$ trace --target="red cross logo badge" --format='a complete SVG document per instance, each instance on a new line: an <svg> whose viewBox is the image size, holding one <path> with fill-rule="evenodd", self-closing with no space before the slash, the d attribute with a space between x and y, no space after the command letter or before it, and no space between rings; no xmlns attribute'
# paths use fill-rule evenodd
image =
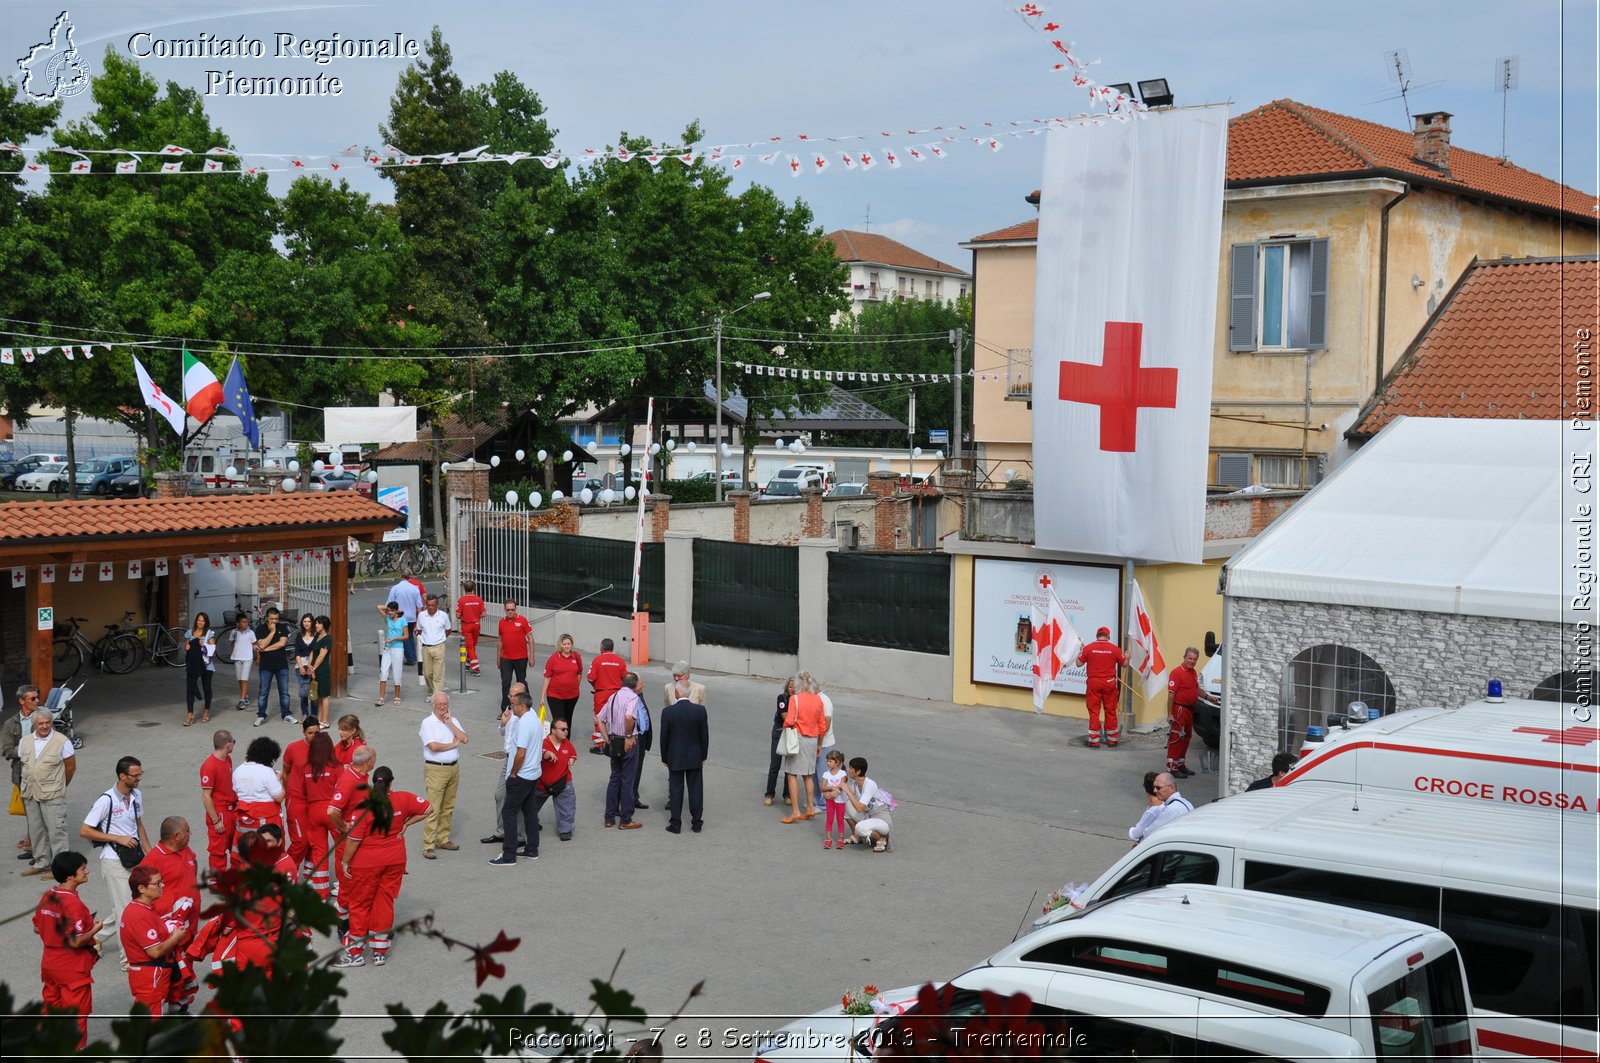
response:
<svg viewBox="0 0 1600 1063"><path fill-rule="evenodd" d="M111 580L113 573L113 569L111 563L102 563L99 569L99 576L101 580Z"/></svg>
<svg viewBox="0 0 1600 1063"><path fill-rule="evenodd" d="M71 581L81 581L84 573L84 567L80 564L73 564L70 569L70 575L69 577Z"/></svg>
<svg viewBox="0 0 1600 1063"><path fill-rule="evenodd" d="M1522 733L1544 735L1542 742L1570 746L1586 746L1591 743L1600 741L1600 728L1576 726L1560 730L1526 726L1514 728L1513 733Z"/></svg>
<svg viewBox="0 0 1600 1063"><path fill-rule="evenodd" d="M1100 412L1100 450L1110 452L1133 452L1136 448L1137 415L1140 408L1176 408L1178 369L1141 367L1142 322L1108 322L1104 326L1103 360L1100 365L1066 361L1060 363L1059 398L1064 401L1098 405Z"/></svg>
<svg viewBox="0 0 1600 1063"><path fill-rule="evenodd" d="M1042 591L1048 593L1052 591L1055 583L1048 570L1040 569L1035 576L1035 584Z"/></svg>

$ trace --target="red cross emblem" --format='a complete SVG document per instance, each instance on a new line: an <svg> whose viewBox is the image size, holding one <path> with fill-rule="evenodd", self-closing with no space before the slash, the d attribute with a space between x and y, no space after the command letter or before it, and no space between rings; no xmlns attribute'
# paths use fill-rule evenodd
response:
<svg viewBox="0 0 1600 1063"><path fill-rule="evenodd" d="M70 570L70 578L73 580L81 580L84 572L84 567L80 564L73 564Z"/></svg>
<svg viewBox="0 0 1600 1063"><path fill-rule="evenodd" d="M798 173L800 170L800 164L798 159L791 159L790 168L792 173Z"/></svg>
<svg viewBox="0 0 1600 1063"><path fill-rule="evenodd" d="M152 392L151 399L161 405L164 410L171 412L172 408L171 404L167 400L160 388L152 382L151 387Z"/></svg>
<svg viewBox="0 0 1600 1063"><path fill-rule="evenodd" d="M105 563L100 566L99 572L101 580L109 580L112 576L112 567L110 563Z"/></svg>
<svg viewBox="0 0 1600 1063"><path fill-rule="evenodd" d="M1522 726L1514 729L1513 733L1523 733L1544 735L1542 742L1572 746L1584 746L1600 740L1600 728L1575 726L1560 730L1545 728Z"/></svg>
<svg viewBox="0 0 1600 1063"><path fill-rule="evenodd" d="M1059 399L1100 406L1100 450L1111 452L1133 452L1136 448L1137 413L1140 408L1176 408L1178 369L1141 367L1142 324L1135 322L1109 322L1105 323L1103 360L1101 365L1064 361L1060 365Z"/></svg>
<svg viewBox="0 0 1600 1063"><path fill-rule="evenodd" d="M1042 591L1050 592L1054 585L1054 581L1048 571L1042 570L1036 574L1035 580L1036 584Z"/></svg>

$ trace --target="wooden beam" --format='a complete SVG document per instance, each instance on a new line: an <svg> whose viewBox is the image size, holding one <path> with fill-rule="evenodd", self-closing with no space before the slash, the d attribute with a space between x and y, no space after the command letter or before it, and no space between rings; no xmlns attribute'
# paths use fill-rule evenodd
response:
<svg viewBox="0 0 1600 1063"><path fill-rule="evenodd" d="M349 598L349 586L346 561L334 561L330 552L329 569L329 616L331 623L331 633L342 633L333 636L335 645L330 654L330 678L333 697L342 698L348 695Z"/></svg>
<svg viewBox="0 0 1600 1063"><path fill-rule="evenodd" d="M38 624L38 609L53 608L53 584L40 581L38 569L30 571L25 594L24 621L26 625L30 682L46 694L53 684L52 667L52 643L54 635L53 624L45 626L41 631Z"/></svg>

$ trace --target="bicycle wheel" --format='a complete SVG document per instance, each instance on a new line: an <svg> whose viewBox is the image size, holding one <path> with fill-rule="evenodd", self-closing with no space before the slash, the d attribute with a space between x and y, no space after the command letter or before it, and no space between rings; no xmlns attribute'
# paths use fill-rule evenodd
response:
<svg viewBox="0 0 1600 1063"><path fill-rule="evenodd" d="M132 632L124 632L114 636L107 644L101 659L103 669L111 674L122 675L134 671L139 665L144 655L144 646Z"/></svg>
<svg viewBox="0 0 1600 1063"><path fill-rule="evenodd" d="M82 651L71 638L56 638L52 644L52 678L54 685L59 686L77 675L83 664Z"/></svg>
<svg viewBox="0 0 1600 1063"><path fill-rule="evenodd" d="M181 632L178 628L160 628L157 633L152 654L155 659L171 667L178 667L184 665L184 653L182 644L178 637Z"/></svg>

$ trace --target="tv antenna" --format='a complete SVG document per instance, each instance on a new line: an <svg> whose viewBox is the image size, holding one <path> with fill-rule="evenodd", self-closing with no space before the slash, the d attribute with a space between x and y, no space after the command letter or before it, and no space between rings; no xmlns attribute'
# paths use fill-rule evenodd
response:
<svg viewBox="0 0 1600 1063"><path fill-rule="evenodd" d="M1520 62L1518 56L1504 56L1495 60L1495 75L1494 88L1495 92L1502 95L1502 146L1501 159L1508 159L1506 144L1507 118L1509 93L1519 87L1519 70Z"/></svg>
<svg viewBox="0 0 1600 1063"><path fill-rule="evenodd" d="M1402 100L1408 126L1412 123L1409 108L1408 93L1412 78L1412 72L1407 51L1402 48L1384 52L1386 70L1389 81L1399 86L1399 96Z"/></svg>

